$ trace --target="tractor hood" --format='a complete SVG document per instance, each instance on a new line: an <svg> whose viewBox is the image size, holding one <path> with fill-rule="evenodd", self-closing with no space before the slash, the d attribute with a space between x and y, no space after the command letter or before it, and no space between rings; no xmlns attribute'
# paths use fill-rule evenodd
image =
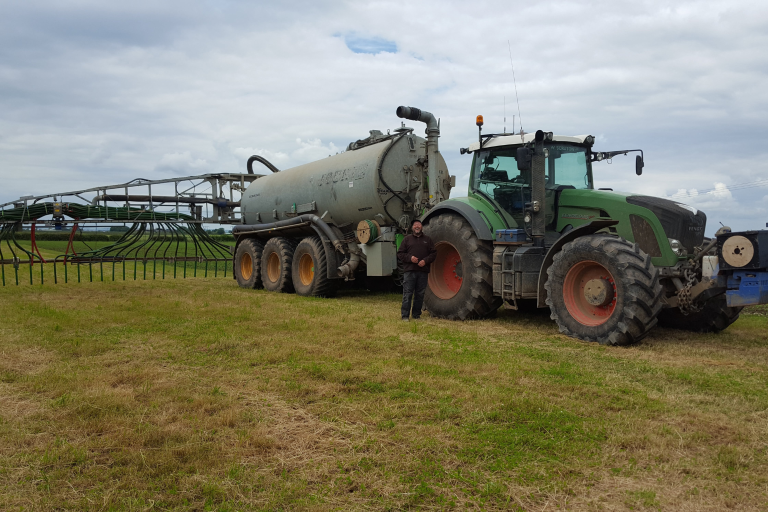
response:
<svg viewBox="0 0 768 512"><path fill-rule="evenodd" d="M627 203L643 207L653 212L660 222L668 238L679 240L689 253L693 255L694 247L703 245L706 222L706 215L694 208L671 200L649 196L631 195L626 197Z"/></svg>

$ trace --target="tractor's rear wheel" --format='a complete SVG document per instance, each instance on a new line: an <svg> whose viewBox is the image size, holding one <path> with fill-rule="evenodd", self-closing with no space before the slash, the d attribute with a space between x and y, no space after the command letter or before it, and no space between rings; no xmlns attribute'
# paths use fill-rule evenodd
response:
<svg viewBox="0 0 768 512"><path fill-rule="evenodd" d="M431 265L428 281L428 287L425 297L425 305L431 316L442 318L461 320L486 317L500 307L501 299L494 296L492 278L492 248L490 244L478 239L472 228L464 218L453 214L443 214L430 220L424 227L424 232L434 241L437 254L436 260Z"/></svg>
<svg viewBox="0 0 768 512"><path fill-rule="evenodd" d="M307 237L299 243L293 255L292 270L293 287L298 295L304 296L327 297L335 294L336 288L334 280L329 279L327 273L328 265L325 250L319 237Z"/></svg>
<svg viewBox="0 0 768 512"><path fill-rule="evenodd" d="M268 240L264 247L262 255L261 270L262 280L264 288L270 291L277 291L286 293L290 293L294 291L292 279L292 267L295 244L287 238L276 237Z"/></svg>
<svg viewBox="0 0 768 512"><path fill-rule="evenodd" d="M671 328L703 333L708 332L718 332L724 330L738 319L742 308L738 307L728 307L726 297L722 295L711 299L704 304L701 310L684 315L676 308L662 310L658 317L659 325L666 328Z"/></svg>
<svg viewBox="0 0 768 512"><path fill-rule="evenodd" d="M652 265L650 256L642 252L637 245L617 237L606 235L584 236L564 245L547 271L546 289L548 294L547 303L550 307L552 319L557 321L561 333L581 339L609 345L624 345L640 341L656 323L661 306L662 287L660 283L658 270Z"/></svg>
<svg viewBox="0 0 768 512"><path fill-rule="evenodd" d="M263 287L261 272L261 268L262 254L264 246L261 242L255 239L244 239L238 246L235 255L234 271L237 282L240 287L254 289Z"/></svg>

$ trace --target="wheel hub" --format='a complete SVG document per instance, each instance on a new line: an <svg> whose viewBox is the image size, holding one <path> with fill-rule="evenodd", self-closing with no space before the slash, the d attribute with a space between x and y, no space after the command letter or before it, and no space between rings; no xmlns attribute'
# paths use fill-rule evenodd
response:
<svg viewBox="0 0 768 512"><path fill-rule="evenodd" d="M586 300L590 305L599 307L608 305L613 301L614 295L613 287L607 279L600 277L601 278L592 279L587 282L584 287L584 296Z"/></svg>
<svg viewBox="0 0 768 512"><path fill-rule="evenodd" d="M618 293L615 281L613 277L606 267L594 261L585 260L577 263L570 268L565 277L563 284L563 297L567 310L576 321L585 326L597 326L604 323L612 316L616 309L618 298Z"/></svg>
<svg viewBox="0 0 768 512"><path fill-rule="evenodd" d="M253 271L253 264L252 259L249 253L246 252L242 254L240 265L240 271L242 279L247 281L251 278Z"/></svg>
<svg viewBox="0 0 768 512"><path fill-rule="evenodd" d="M462 263L460 260L455 263L454 268L454 275L459 279L463 279L463 272Z"/></svg>

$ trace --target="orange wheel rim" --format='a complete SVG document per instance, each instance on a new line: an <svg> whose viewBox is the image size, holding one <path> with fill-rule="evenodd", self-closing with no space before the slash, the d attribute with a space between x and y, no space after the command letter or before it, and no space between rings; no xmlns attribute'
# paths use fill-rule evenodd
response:
<svg viewBox="0 0 768 512"><path fill-rule="evenodd" d="M253 264L251 256L249 253L244 253L241 258L240 263L240 272L243 279L247 281L252 277L253 271Z"/></svg>
<svg viewBox="0 0 768 512"><path fill-rule="evenodd" d="M301 283L306 286L310 285L312 283L314 276L314 262L312 256L309 254L305 254L301 256L299 263L299 275Z"/></svg>
<svg viewBox="0 0 768 512"><path fill-rule="evenodd" d="M449 299L455 296L459 291L463 282L463 268L461 258L456 248L451 244L447 242L441 242L435 245L437 254L428 277L428 283L431 290L439 299Z"/></svg>
<svg viewBox="0 0 768 512"><path fill-rule="evenodd" d="M563 285L563 296L566 307L571 316L582 325L589 326L598 326L604 324L615 312L618 296L615 280L609 271L602 265L593 261L582 261L573 266L566 275Z"/></svg>
<svg viewBox="0 0 768 512"><path fill-rule="evenodd" d="M267 271L268 277L271 282L277 282L279 278L280 272L280 260L278 254L274 252L269 255L267 265Z"/></svg>

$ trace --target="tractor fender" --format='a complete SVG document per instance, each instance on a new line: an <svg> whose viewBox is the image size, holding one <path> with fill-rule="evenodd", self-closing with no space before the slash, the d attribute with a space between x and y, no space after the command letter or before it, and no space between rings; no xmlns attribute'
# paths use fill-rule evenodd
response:
<svg viewBox="0 0 768 512"><path fill-rule="evenodd" d="M602 229L618 224L619 220L595 220L571 230L562 235L550 248L545 257L540 270L538 281L538 293L537 306L540 308L547 307L546 301L547 295L545 285L547 278L547 271L553 262L555 254L559 252L565 244L580 237L593 234Z"/></svg>
<svg viewBox="0 0 768 512"><path fill-rule="evenodd" d="M434 207L425 215L420 219L424 224L429 218L435 217L441 213L449 212L455 212L461 215L469 223L478 239L491 241L494 240L493 234L486 223L481 212L462 202L449 201L441 203Z"/></svg>

